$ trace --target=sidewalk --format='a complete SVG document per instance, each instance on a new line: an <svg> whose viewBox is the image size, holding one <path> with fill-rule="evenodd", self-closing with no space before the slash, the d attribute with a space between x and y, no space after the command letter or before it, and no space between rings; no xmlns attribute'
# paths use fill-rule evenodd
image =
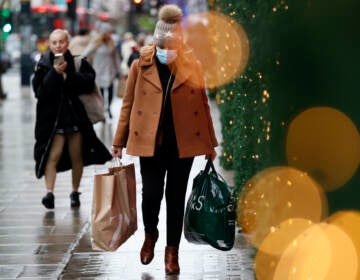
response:
<svg viewBox="0 0 360 280"><path fill-rule="evenodd" d="M165 278L163 259L165 244L165 222L164 203L161 209L159 226L160 236L155 248L155 257L151 264L145 266L140 263L139 253L143 240L143 232L141 210L141 182L137 157L126 156L125 161L135 161L137 181L138 231L114 253L96 252L91 249L89 224L92 195L92 175L106 170L106 166L92 166L85 168L81 188L81 208L73 211L70 207L69 192L70 194L70 172L58 173L55 193L55 211L47 211L40 203L44 190L43 180L36 180L34 173L34 164L32 156L35 101L30 88L20 88L19 74L14 70L3 76L3 84L9 98L0 102L0 279L181 279L238 279L254 279L251 258L255 251L249 247L241 234L237 234L236 244L230 252L224 252L213 249L209 246L189 244L184 238L181 242L179 258L181 273L178 277ZM95 129L106 145L110 147L122 100L116 97L112 105L113 118L104 124L96 124ZM196 157L189 180L188 195L190 192L192 179L205 165L204 157ZM215 103L211 103L213 117L217 135L221 136L219 116ZM217 160L215 164L222 175L232 184L231 172L221 171ZM220 147L216 150L220 155Z"/></svg>

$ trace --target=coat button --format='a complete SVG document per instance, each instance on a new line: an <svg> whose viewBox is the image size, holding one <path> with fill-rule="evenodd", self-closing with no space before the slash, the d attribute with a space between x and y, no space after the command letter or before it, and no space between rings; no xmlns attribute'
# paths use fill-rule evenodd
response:
<svg viewBox="0 0 360 280"><path fill-rule="evenodd" d="M193 94L195 93L195 90L193 89L191 89L190 93Z"/></svg>
<svg viewBox="0 0 360 280"><path fill-rule="evenodd" d="M200 132L198 131L194 134L196 134L196 136L200 136Z"/></svg>
<svg viewBox="0 0 360 280"><path fill-rule="evenodd" d="M146 95L146 92L143 88L141 92L143 95Z"/></svg>
<svg viewBox="0 0 360 280"><path fill-rule="evenodd" d="M138 131L135 131L134 134L136 136L138 136Z"/></svg>
<svg viewBox="0 0 360 280"><path fill-rule="evenodd" d="M194 114L196 117L198 115L198 111L195 111Z"/></svg>
<svg viewBox="0 0 360 280"><path fill-rule="evenodd" d="M140 110L139 109L137 113L140 117L141 116L143 112Z"/></svg>

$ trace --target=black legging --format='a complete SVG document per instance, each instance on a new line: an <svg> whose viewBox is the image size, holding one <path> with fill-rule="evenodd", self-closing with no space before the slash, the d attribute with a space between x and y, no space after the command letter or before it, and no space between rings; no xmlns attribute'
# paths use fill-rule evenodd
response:
<svg viewBox="0 0 360 280"><path fill-rule="evenodd" d="M110 116L111 116L110 107L112 102L113 96L113 84L112 84L107 88L108 92L108 107L107 109ZM105 88L100 87L100 90L103 97L104 97L104 92Z"/></svg>
<svg viewBox="0 0 360 280"><path fill-rule="evenodd" d="M179 246L182 232L185 203L185 199L188 180L193 161L193 158L188 158L180 159L176 156L172 156L166 153L158 153L151 157L140 157L140 164L143 188L142 189L142 210L145 232L152 233L156 231L159 220L158 216L159 214L161 202L164 192L164 186L165 174L167 173L165 193L166 202L167 246Z"/></svg>

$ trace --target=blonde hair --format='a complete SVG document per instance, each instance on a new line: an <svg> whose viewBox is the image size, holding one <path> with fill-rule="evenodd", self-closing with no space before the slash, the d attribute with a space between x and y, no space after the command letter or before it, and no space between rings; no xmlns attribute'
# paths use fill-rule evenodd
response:
<svg viewBox="0 0 360 280"><path fill-rule="evenodd" d="M65 29L56 29L52 31L49 36L49 41L51 37L56 34L61 34L65 35L66 40L69 41L69 32Z"/></svg>

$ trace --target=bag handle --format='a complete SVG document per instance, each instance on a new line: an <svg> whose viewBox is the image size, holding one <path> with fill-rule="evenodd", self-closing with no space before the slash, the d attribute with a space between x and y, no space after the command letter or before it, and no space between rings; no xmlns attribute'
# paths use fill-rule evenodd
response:
<svg viewBox="0 0 360 280"><path fill-rule="evenodd" d="M109 173L114 175L115 174L121 170L122 168L123 170L123 165L119 157L113 157L113 158L111 162L111 167L109 167Z"/></svg>
<svg viewBox="0 0 360 280"><path fill-rule="evenodd" d="M213 164L213 161L210 159L208 159L207 162L206 167L205 165L204 173L207 174L209 173L211 167L211 169L217 176L217 174L216 170Z"/></svg>
<svg viewBox="0 0 360 280"><path fill-rule="evenodd" d="M113 157L112 162L111 160L112 165L111 167L113 168L118 167L122 167L123 164L122 163L120 158L118 157Z"/></svg>
<svg viewBox="0 0 360 280"><path fill-rule="evenodd" d="M203 174L208 174L211 167L211 171L213 171L214 176L218 179L224 182L225 184L229 189L231 193L231 198L229 204L233 206L234 203L233 190L234 192L233 187L231 187L227 184L225 179L218 173L217 172L215 168L212 160L208 158L206 166L204 170Z"/></svg>

